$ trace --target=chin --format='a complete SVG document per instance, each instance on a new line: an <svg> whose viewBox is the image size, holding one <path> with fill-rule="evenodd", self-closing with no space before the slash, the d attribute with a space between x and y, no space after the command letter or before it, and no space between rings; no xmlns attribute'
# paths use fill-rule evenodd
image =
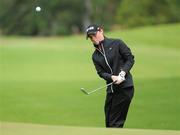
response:
<svg viewBox="0 0 180 135"><path fill-rule="evenodd" d="M98 45L100 43L98 42L94 42L95 45Z"/></svg>

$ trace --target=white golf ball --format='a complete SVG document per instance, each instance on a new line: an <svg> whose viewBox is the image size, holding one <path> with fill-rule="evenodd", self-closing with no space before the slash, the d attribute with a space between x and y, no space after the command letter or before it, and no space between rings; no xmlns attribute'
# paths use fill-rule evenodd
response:
<svg viewBox="0 0 180 135"><path fill-rule="evenodd" d="M41 11L41 9L38 5L38 7L36 7L36 11L39 12Z"/></svg>

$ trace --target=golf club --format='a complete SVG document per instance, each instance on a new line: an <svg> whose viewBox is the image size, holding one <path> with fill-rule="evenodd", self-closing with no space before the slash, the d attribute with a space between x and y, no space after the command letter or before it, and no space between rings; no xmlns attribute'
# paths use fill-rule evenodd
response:
<svg viewBox="0 0 180 135"><path fill-rule="evenodd" d="M83 88L80 89L84 94L89 95L99 90L101 90L101 89L106 87L114 83L115 82L112 82L108 84L100 87L93 90L87 90L90 92L86 92L88 91Z"/></svg>

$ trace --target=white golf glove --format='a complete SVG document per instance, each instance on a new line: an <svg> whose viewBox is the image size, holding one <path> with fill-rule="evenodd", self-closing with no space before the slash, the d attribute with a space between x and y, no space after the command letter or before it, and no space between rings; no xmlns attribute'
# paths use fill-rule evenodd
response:
<svg viewBox="0 0 180 135"><path fill-rule="evenodd" d="M118 76L117 79L116 85L117 84L118 84L122 83L125 79L125 77L126 73L123 71L121 71Z"/></svg>

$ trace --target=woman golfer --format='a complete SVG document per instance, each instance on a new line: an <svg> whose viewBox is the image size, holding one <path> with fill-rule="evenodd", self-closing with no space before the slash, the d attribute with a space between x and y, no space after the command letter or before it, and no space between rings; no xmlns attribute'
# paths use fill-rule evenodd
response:
<svg viewBox="0 0 180 135"><path fill-rule="evenodd" d="M131 69L134 63L134 57L131 52L131 51L123 41L119 39L112 39L105 37L103 33L103 29L97 25L89 25L86 30L86 38L91 40L95 48L95 50L93 54L92 55L92 59L96 69L98 75L105 80L107 84L113 82L115 82L113 84L107 87L107 92L105 104L105 115L106 127L118 127L122 128L124 125L127 115L128 111L134 92L134 87L131 72L130 74L130 69Z"/></svg>

